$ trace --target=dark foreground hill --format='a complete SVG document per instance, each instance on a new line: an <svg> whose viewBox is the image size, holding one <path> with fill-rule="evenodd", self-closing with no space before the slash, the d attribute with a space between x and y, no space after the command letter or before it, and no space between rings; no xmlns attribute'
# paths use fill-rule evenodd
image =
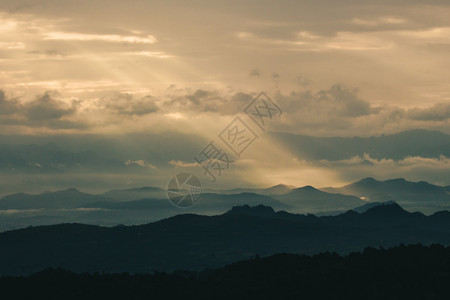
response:
<svg viewBox="0 0 450 300"><path fill-rule="evenodd" d="M449 299L450 293L448 286L450 279L450 249L439 245L425 247L420 245L402 246L386 250L382 249L366 248L362 253L353 253L345 257L329 252L313 256L282 254L261 258L257 257L231 264L219 269L199 272L179 271L171 273L135 274L122 273L118 274L94 273L77 274L61 269L50 269L25 277L8 277L0 278L0 288L2 295L9 299L156 299L336 299Z"/></svg>
<svg viewBox="0 0 450 300"><path fill-rule="evenodd" d="M312 254L324 251L335 251L339 253L346 253L363 249L368 246L393 246L401 243L410 244L418 243L427 244L437 243L450 246L450 212L442 212L429 216L418 213L409 213L394 203L373 207L360 214L352 211L333 217L317 217L313 215L297 215L284 212L276 212L270 207L237 207L223 215L207 216L184 214L146 225L106 227L78 224L68 224L34 227L6 232L0 234L0 274L29 274L50 267L60 267L79 272L92 271L127 272L149 272L154 270L167 271L178 269L199 269L219 266L259 254L264 256L279 253L299 253Z"/></svg>

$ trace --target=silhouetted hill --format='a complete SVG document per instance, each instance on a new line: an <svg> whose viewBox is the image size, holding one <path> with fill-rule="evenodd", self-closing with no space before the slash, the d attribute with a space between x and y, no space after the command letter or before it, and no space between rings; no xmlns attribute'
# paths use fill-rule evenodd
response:
<svg viewBox="0 0 450 300"><path fill-rule="evenodd" d="M388 201L384 202L370 202L359 207L353 208L352 210L358 213L363 213L367 211L369 209L377 206L389 204L393 204L396 202L392 201Z"/></svg>
<svg viewBox="0 0 450 300"><path fill-rule="evenodd" d="M386 249L366 248L364 251L343 256L328 252L312 256L289 254L281 254L265 257L258 256L230 264L222 268L197 272L181 270L170 273L159 272L143 274L115 273L89 273L77 274L60 268L43 270L26 277L0 277L0 288L2 295L8 299L201 299L362 299L448 299L450 295L448 284L450 277L450 248L437 245L426 247L419 245L402 246Z"/></svg>
<svg viewBox="0 0 450 300"><path fill-rule="evenodd" d="M406 212L396 204L388 204L369 209L361 214L351 211L335 217L317 217L313 215L300 215L290 214L282 211L274 212L271 208L260 206L254 208L246 207L238 207L225 214L211 217L191 214L179 215L153 223L137 226L103 227L74 224L67 224L33 227L0 233L0 273L5 274L19 274L35 272L47 267L62 267L73 271L146 272L153 270L198 269L219 266L256 255L269 255L277 253L316 253L322 251L335 251L341 253L360 250L368 246L391 246L403 243L418 243L429 244L433 243L450 244L450 214L446 212L438 213L428 217L422 214Z"/></svg>
<svg viewBox="0 0 450 300"><path fill-rule="evenodd" d="M255 207L250 207L249 205L245 205L243 206L238 206L234 207L229 211L225 214L230 214L245 215L250 216L269 217L273 217L275 214L275 210L271 207L266 206L262 205L259 205Z"/></svg>
<svg viewBox="0 0 450 300"><path fill-rule="evenodd" d="M249 205L252 206L261 205L269 206L273 207L277 209L286 209L290 207L289 205L272 197L258 194L254 193L245 192L237 194L218 194L208 193L202 194L200 199L202 207L220 207L225 208L228 210L235 206Z"/></svg>

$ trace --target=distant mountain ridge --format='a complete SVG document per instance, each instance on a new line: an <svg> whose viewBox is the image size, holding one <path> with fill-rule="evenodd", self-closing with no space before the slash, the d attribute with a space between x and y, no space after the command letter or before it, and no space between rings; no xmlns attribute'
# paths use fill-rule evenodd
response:
<svg viewBox="0 0 450 300"><path fill-rule="evenodd" d="M372 203L394 201L411 210L420 210L429 213L444 209L450 208L450 193L447 187L434 185L423 181L413 182L400 178L381 181L368 177L342 187L317 189L311 186L306 186L298 188L280 184L269 188L255 189L205 190L201 196L197 211L201 213L202 209L222 213L234 207L246 204L254 206L260 204L294 212L323 214L328 213L335 214ZM157 187L142 187L122 190L112 190L96 195L81 192L73 188L54 192L46 192L35 195L20 193L9 195L0 199L0 210L11 209L15 210L38 209L85 208L114 209L128 209L164 210L173 209L167 199L167 194L165 190Z"/></svg>
<svg viewBox="0 0 450 300"><path fill-rule="evenodd" d="M278 184L267 188L239 188L223 190L206 190L205 192L213 193L226 194L252 193L269 196L279 195L287 193L296 188L295 186L282 184Z"/></svg>
<svg viewBox="0 0 450 300"><path fill-rule="evenodd" d="M371 201L394 201L405 205L417 203L425 205L450 205L450 194L446 191L446 187L434 185L423 181L417 182L408 181L402 178L392 179L383 181L379 181L373 178L369 177L339 188L324 188L323 191L333 193L339 193L349 195L355 195Z"/></svg>
<svg viewBox="0 0 450 300"><path fill-rule="evenodd" d="M290 206L270 197L253 193L225 194L218 194L206 193L201 195L200 202L198 205L202 209L206 210L211 209L218 211L225 211L229 209L233 206L246 204L249 205L267 205L275 207L278 209L288 209ZM174 209L167 199L145 198L137 200L115 202L105 201L100 201L84 205L81 207L90 208L121 209L142 209L146 210L163 209Z"/></svg>
<svg viewBox="0 0 450 300"><path fill-rule="evenodd" d="M19 193L6 196L0 199L0 210L5 209L38 209L45 208L49 209L72 208L77 208L93 201L112 201L111 198L93 195L81 192L74 188L70 188L65 190L53 192L44 192L40 194L34 195L23 193Z"/></svg>
<svg viewBox="0 0 450 300"><path fill-rule="evenodd" d="M298 208L301 211L307 211L314 212L343 209L344 210L353 208L364 204L365 202L359 198L351 195L345 195L321 191L311 186L304 186L306 187L296 188L285 194L273 196L277 199L285 203ZM302 207L307 209L302 209Z"/></svg>
<svg viewBox="0 0 450 300"><path fill-rule="evenodd" d="M156 187L140 187L138 188L127 189L117 190L112 190L99 194L101 196L114 199L120 201L129 201L138 200L146 198L163 198L167 197L166 190Z"/></svg>

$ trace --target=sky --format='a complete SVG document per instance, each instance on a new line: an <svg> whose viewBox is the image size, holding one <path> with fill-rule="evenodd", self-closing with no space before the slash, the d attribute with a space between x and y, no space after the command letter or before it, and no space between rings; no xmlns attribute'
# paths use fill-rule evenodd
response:
<svg viewBox="0 0 450 300"><path fill-rule="evenodd" d="M48 1L0 0L0 129L3 145L50 144L62 154L59 162L46 161L48 167L58 165L65 176L53 175L54 168L43 173L45 152L49 156L49 147L39 149L44 152L33 160L27 155L27 167L18 175L17 163L3 159L1 188L10 191L34 187L33 190L78 185L84 188L149 185L164 186L173 174L184 171L203 173L193 158L212 140L232 154L218 136L238 115L259 137L235 161L217 182L210 182L208 176L203 177L205 184L220 187L253 186L269 186L280 182L295 185L337 186L367 176L382 178L404 177L414 180L427 180L437 184L450 185L450 159L441 152L406 154L399 160L392 157L374 158L366 153L345 157L352 170L334 162L314 161L274 140L269 131L320 137L366 137L395 134L414 129L434 130L450 134L450 4L446 1L353 1L248 1L83 1ZM263 90L282 111L262 130L245 114L244 109ZM73 171L64 159L81 151L92 151L124 165L127 170L98 167L92 170Z"/></svg>

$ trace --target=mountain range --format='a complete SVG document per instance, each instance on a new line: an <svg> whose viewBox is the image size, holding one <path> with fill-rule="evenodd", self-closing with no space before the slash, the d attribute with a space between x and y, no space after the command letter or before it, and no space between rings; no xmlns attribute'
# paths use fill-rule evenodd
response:
<svg viewBox="0 0 450 300"><path fill-rule="evenodd" d="M411 182L404 179L394 179L383 181L378 181L372 178L366 178L340 188L325 188L319 189L309 186L298 188L280 184L272 187L257 189L205 190L201 196L198 204L186 210L179 210L168 201L165 190L157 187L147 187L109 191L99 194L90 194L71 188L59 191L36 194L19 193L5 196L0 199L0 232L29 226L48 225L69 222L112 226L117 224L136 225L152 222L186 212L212 216L223 213L235 206L249 205L256 206L260 204L293 213L313 213L319 216L338 215L352 209L362 212L381 203L390 203L394 201L410 212L418 211L427 214L450 209L450 195L448 188L423 182Z"/></svg>
<svg viewBox="0 0 450 300"><path fill-rule="evenodd" d="M326 251L334 251L341 253L361 250L368 246L376 247L380 246L387 247L403 243L408 244L420 243L425 244L439 243L445 245L450 245L450 212L439 212L427 217L420 213L410 213L404 210L396 203L375 206L360 214L352 210L337 216L318 217L313 215L301 215L278 211L266 206L249 207L245 206L236 207L222 215L210 216L183 214L145 225L105 227L80 224L66 224L32 227L0 233L0 273L15 275L32 273L48 267L62 267L76 272L95 271L120 272L150 272L156 270L199 269L221 266L239 260L260 255L264 256L279 253L303 253L308 254Z"/></svg>
<svg viewBox="0 0 450 300"><path fill-rule="evenodd" d="M450 194L449 187L438 186L423 181L419 182L411 182L402 178L379 181L372 178L366 178L342 187L317 189L311 186L307 186L299 188L280 184L269 188L255 189L205 190L198 206L210 209L227 210L234 206L246 204L253 205L263 204L274 208L306 213L311 212L344 211L371 202L381 202L394 201L407 208L447 208L450 204ZM53 192L46 192L38 194L19 193L5 196L0 199L0 210L48 209L75 208L142 209L147 203L150 210L156 208L153 203L160 199L166 198L166 190L156 187L142 187L133 189L113 190L95 195L81 192L74 188Z"/></svg>
<svg viewBox="0 0 450 300"><path fill-rule="evenodd" d="M450 205L450 195L447 187L438 186L423 181L417 182L411 182L401 178L382 181L378 181L370 177L348 185L338 188L324 188L323 191L348 195L355 195L367 201L395 201L410 209L431 208L448 208Z"/></svg>

